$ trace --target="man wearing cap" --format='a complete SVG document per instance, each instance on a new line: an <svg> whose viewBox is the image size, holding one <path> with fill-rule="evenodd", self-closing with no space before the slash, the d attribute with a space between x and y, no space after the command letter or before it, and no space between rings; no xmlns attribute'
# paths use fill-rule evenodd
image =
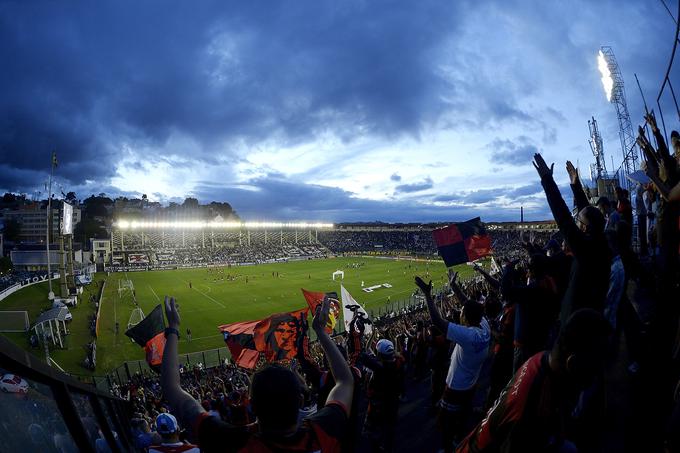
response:
<svg viewBox="0 0 680 453"><path fill-rule="evenodd" d="M157 416L156 421L157 432L161 435L162 440L160 444L149 447L149 453L199 453L200 451L197 446L180 441L179 436L179 426L177 420L172 414L166 413L162 413Z"/></svg>
<svg viewBox="0 0 680 453"><path fill-rule="evenodd" d="M446 386L440 404L440 409L438 423L442 433L444 452L452 452L457 439L461 438L464 433L466 418L470 411L477 381L482 366L488 354L491 336L490 327L487 321L483 316L483 306L474 300L465 300L461 314L460 324L450 322L443 318L435 304L432 295L432 282L426 283L419 277L415 277L416 284L421 290L425 296L429 313L435 326L446 333L446 338L455 343L446 380ZM452 272L450 279L452 288L456 286L455 278L456 274Z"/></svg>
<svg viewBox="0 0 680 453"><path fill-rule="evenodd" d="M371 441L374 451L393 451L394 445L395 429L398 416L399 398L404 377L403 368L403 358L395 353L394 343L387 339L380 339L376 345L377 356L362 353L359 358L360 363L372 371L367 387L367 394L369 402L364 427L364 432Z"/></svg>

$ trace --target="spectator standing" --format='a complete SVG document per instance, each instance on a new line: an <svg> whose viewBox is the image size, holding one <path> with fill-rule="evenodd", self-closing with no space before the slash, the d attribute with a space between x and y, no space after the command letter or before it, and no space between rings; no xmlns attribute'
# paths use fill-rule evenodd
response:
<svg viewBox="0 0 680 453"><path fill-rule="evenodd" d="M486 416L459 446L457 452L462 453L495 452L517 452L576 451L573 443L568 441L572 434L564 429L568 424L579 392L589 387L601 372L611 329L608 323L601 314L590 309L581 309L573 314L564 325L552 350L538 353L531 358L520 368Z"/></svg>
<svg viewBox="0 0 680 453"><path fill-rule="evenodd" d="M573 256L569 282L561 303L560 321L563 325L572 313L581 308L592 308L601 313L604 308L610 271L610 255L604 233L605 220L598 209L589 205L578 176L571 162L567 162L567 168L571 181L571 186L579 213L573 218L553 178L553 165L549 168L539 153L534 156L534 166L538 173L554 218Z"/></svg>
<svg viewBox="0 0 680 453"><path fill-rule="evenodd" d="M455 343L448 372L446 378L446 384L440 404L439 424L443 437L444 451L451 452L454 448L454 444L464 432L466 419L470 413L476 385L482 366L488 354L490 339L490 327L483 315L483 306L475 301L466 301L462 309L460 324L449 322L442 317L434 302L432 295L432 281L426 284L420 277L416 277L416 284L425 296L428 309L433 325L445 332L447 339ZM452 273L450 279L453 288L457 274Z"/></svg>
<svg viewBox="0 0 680 453"><path fill-rule="evenodd" d="M394 344L389 339L381 339L376 344L377 357L371 356L364 353L360 354L360 362L372 371L367 387L367 394L369 403L364 426L364 432L369 438L373 447L373 451L380 451L391 452L394 448L395 430L398 416L399 398L404 378L403 373L403 359L395 354Z"/></svg>

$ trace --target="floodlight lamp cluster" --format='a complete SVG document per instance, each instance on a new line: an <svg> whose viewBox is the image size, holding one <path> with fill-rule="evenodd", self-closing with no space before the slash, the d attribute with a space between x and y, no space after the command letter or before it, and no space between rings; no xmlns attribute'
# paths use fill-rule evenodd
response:
<svg viewBox="0 0 680 453"><path fill-rule="evenodd" d="M608 60L602 51L603 50L599 50L597 58L598 65L598 69L601 75L601 79L608 102L612 102L612 95L614 88L614 80L611 73Z"/></svg>
<svg viewBox="0 0 680 453"><path fill-rule="evenodd" d="M118 220L114 225L122 230L143 229L180 229L184 230L199 229L303 229L331 229L335 225L331 223L318 223L296 222L287 223L279 222L249 222L227 221L138 221Z"/></svg>

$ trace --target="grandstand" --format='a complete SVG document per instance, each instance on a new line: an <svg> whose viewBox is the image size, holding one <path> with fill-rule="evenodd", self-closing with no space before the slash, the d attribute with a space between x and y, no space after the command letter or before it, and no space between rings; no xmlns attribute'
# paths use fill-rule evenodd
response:
<svg viewBox="0 0 680 453"><path fill-rule="evenodd" d="M181 223L141 222L132 227L130 222L115 222L111 235L111 254L106 266L106 270L152 269L166 269L180 267L196 267L212 265L243 265L292 260L324 258L341 254L361 253L433 257L438 254L432 236L432 230L445 224L414 224L352 223L335 225L327 224L257 224L249 226L245 224L228 224L218 227L213 225L189 222ZM541 235L540 240L547 242L549 235L557 230L553 222L533 222L492 223L488 225L489 231L499 245L517 236L515 232L530 231Z"/></svg>

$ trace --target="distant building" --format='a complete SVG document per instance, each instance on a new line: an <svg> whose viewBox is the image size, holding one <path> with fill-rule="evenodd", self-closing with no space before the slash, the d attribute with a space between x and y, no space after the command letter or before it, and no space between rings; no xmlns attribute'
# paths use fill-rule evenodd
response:
<svg viewBox="0 0 680 453"><path fill-rule="evenodd" d="M10 220L15 221L19 224L20 229L19 236L19 243L44 243L46 238L46 221L47 205L44 203L33 203L14 209L7 209L0 212L5 222ZM51 230L50 234L52 243L55 243L59 233L60 221L60 217L62 201L53 201L51 211L52 215ZM74 206L72 220L74 228L81 221L81 210L78 206Z"/></svg>
<svg viewBox="0 0 680 453"><path fill-rule="evenodd" d="M106 240L90 238L90 248L92 252L92 256L95 263L108 263L111 252L111 240Z"/></svg>

